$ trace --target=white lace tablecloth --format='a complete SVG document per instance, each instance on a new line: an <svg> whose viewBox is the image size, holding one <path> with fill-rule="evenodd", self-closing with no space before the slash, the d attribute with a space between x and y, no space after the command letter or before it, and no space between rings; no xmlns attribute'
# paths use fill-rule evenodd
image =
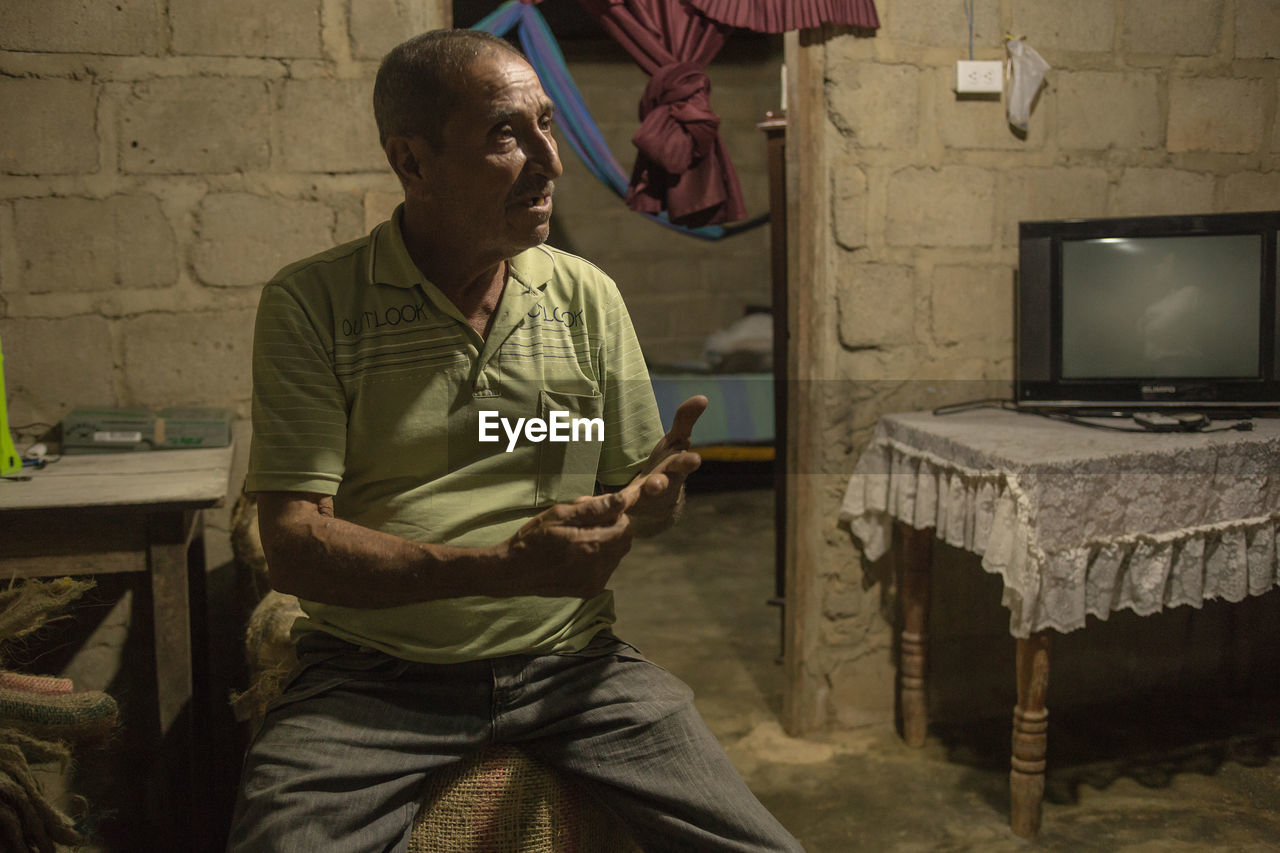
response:
<svg viewBox="0 0 1280 853"><path fill-rule="evenodd" d="M871 561L887 552L895 519L919 529L934 528L938 539L981 555L983 568L1004 578L1003 602L1011 614L1010 632L1017 638L1049 628L1065 632L1083 627L1088 613L1105 620L1111 611L1127 608L1144 615L1185 603L1197 607L1211 597L1236 602L1280 586L1278 523L1280 516L1280 419L1258 419L1252 432L1130 434L1092 429L1033 416L994 409L938 417L926 412L883 416L849 481L840 514Z"/></svg>

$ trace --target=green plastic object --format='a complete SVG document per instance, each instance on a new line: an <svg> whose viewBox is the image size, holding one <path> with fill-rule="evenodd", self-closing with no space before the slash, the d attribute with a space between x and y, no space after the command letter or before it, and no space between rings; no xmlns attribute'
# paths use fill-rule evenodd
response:
<svg viewBox="0 0 1280 853"><path fill-rule="evenodd" d="M0 476L7 476L21 472L22 462L17 452L11 436L7 411L7 394L5 390L3 364L3 351L0 347Z"/></svg>

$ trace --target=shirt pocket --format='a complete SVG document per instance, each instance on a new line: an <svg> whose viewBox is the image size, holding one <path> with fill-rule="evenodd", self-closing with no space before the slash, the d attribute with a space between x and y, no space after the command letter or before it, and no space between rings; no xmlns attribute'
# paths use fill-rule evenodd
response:
<svg viewBox="0 0 1280 853"><path fill-rule="evenodd" d="M548 425L548 436L538 447L537 505L569 502L578 497L594 493L597 471L604 437L603 398L599 393L585 395L543 390L539 393L538 414Z"/></svg>

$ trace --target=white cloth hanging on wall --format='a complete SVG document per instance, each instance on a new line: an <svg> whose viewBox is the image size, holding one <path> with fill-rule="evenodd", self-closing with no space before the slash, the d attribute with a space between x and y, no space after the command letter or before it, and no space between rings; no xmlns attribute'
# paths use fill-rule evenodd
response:
<svg viewBox="0 0 1280 853"><path fill-rule="evenodd" d="M1012 39L1007 42L1007 50L1009 54L1009 70L1011 81L1006 102L1006 111L1009 124L1024 132L1028 129L1030 114L1035 97L1040 88L1046 73L1051 67L1038 52L1029 46L1021 39Z"/></svg>

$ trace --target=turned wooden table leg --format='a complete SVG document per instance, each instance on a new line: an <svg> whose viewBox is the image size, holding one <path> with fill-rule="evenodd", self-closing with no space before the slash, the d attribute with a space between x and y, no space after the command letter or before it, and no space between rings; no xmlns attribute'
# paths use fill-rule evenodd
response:
<svg viewBox="0 0 1280 853"><path fill-rule="evenodd" d="M900 640L899 697L903 723L903 738L908 745L919 747L925 743L928 720L926 702L927 625L933 533L932 529L919 530L899 521L897 528L900 541L902 625Z"/></svg>
<svg viewBox="0 0 1280 853"><path fill-rule="evenodd" d="M1041 807L1045 783L1048 713L1045 703L1049 671L1049 636L1046 631L1017 640L1016 666L1018 703L1014 709L1010 782L1011 809L1010 824L1014 834L1031 839L1037 834L1041 824Z"/></svg>

